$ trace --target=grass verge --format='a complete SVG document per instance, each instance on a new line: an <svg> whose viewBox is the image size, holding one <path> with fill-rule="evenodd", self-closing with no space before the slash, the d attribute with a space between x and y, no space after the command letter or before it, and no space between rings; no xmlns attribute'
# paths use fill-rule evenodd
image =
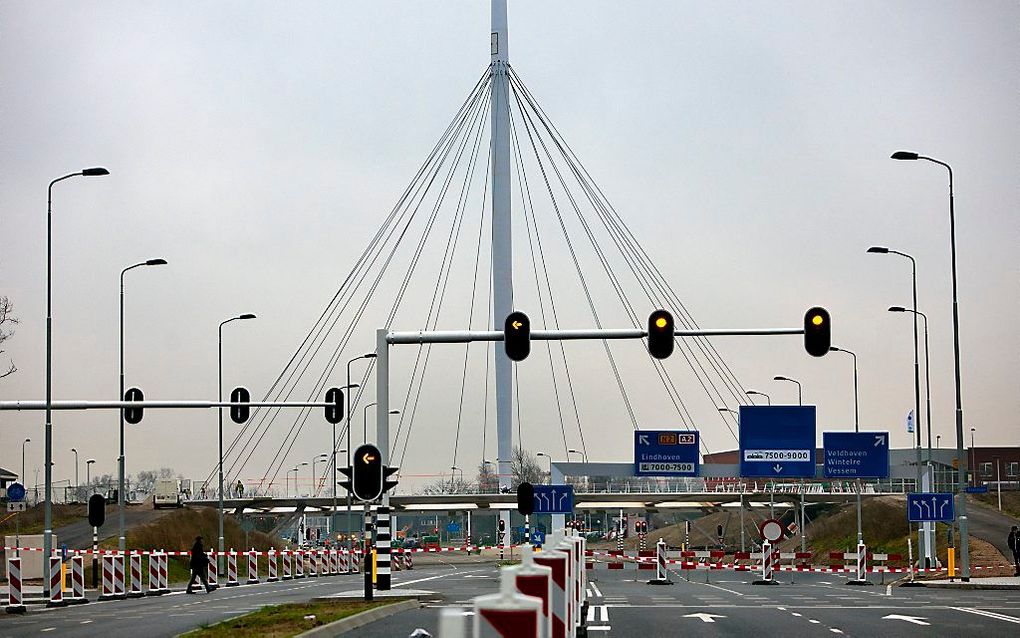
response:
<svg viewBox="0 0 1020 638"><path fill-rule="evenodd" d="M189 638L285 638L294 636L319 626L378 607L398 602L406 599L388 599L384 601L343 600L339 601L299 603L263 607L258 611L213 625L203 627L184 634ZM307 615L315 618L306 619Z"/></svg>

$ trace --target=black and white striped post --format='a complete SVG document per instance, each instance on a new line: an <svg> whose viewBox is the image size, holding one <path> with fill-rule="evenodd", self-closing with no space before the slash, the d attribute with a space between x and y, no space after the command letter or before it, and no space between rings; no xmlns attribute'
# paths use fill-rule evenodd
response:
<svg viewBox="0 0 1020 638"><path fill-rule="evenodd" d="M389 495L383 495L383 504L378 507L376 514L376 536L375 545L377 552L377 575L376 582L378 591L388 591L391 587L391 544Z"/></svg>

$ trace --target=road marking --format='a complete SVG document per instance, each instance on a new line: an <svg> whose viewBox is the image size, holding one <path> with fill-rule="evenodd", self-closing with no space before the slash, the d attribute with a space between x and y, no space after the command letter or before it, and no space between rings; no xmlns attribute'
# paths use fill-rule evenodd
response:
<svg viewBox="0 0 1020 638"><path fill-rule="evenodd" d="M50 628L45 628L40 631L44 632L48 632L53 631L57 628L53 627L48 627Z"/></svg>
<svg viewBox="0 0 1020 638"><path fill-rule="evenodd" d="M682 617L687 618L696 618L700 619L704 623L715 623L715 618L725 618L725 616L709 614L710 613L695 613L693 614L687 614Z"/></svg>
<svg viewBox="0 0 1020 638"><path fill-rule="evenodd" d="M836 628L829 628L830 632L837 634L841 634L844 633L840 630Z"/></svg>
<svg viewBox="0 0 1020 638"><path fill-rule="evenodd" d="M808 622L814 624L820 624L820 621L819 621L815 619L808 619Z"/></svg>
<svg viewBox="0 0 1020 638"><path fill-rule="evenodd" d="M599 622L598 615L602 616L601 622L609 622L609 617L607 605L595 605L588 608L587 622Z"/></svg>
<svg viewBox="0 0 1020 638"><path fill-rule="evenodd" d="M446 577L453 575L463 575L461 574L448 573L409 581L404 581L397 583L393 583L391 586L394 588L411 584L433 580ZM472 573L487 570L475 570L472 572L467 573Z"/></svg>
<svg viewBox="0 0 1020 638"><path fill-rule="evenodd" d="M727 592L728 593L743 597L745 594L737 591L721 587L708 583L695 583L697 584Z"/></svg>
<svg viewBox="0 0 1020 638"><path fill-rule="evenodd" d="M81 624L88 624L93 622L93 620L84 620L79 623Z"/></svg>
<svg viewBox="0 0 1020 638"><path fill-rule="evenodd" d="M930 623L924 621L926 617L917 617L902 615L894 614L890 614L882 618L884 619L897 620L901 620L909 622L913 624L928 626Z"/></svg>
<svg viewBox="0 0 1020 638"><path fill-rule="evenodd" d="M951 609L962 612L975 614L991 618L1016 624L1020 624L1020 618L1017 618L974 608L967 608L951 607Z"/></svg>
<svg viewBox="0 0 1020 638"><path fill-rule="evenodd" d="M611 630L611 626L607 625L601 625L597 626L591 626L587 627L587 631L607 631Z"/></svg>
<svg viewBox="0 0 1020 638"><path fill-rule="evenodd" d="M603 595L595 583L590 583L591 588L595 593L598 597L602 597Z"/></svg>

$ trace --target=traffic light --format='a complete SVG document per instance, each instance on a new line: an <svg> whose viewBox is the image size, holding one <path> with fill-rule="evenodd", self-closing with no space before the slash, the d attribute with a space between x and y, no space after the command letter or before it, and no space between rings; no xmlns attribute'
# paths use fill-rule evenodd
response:
<svg viewBox="0 0 1020 638"><path fill-rule="evenodd" d="M648 321L648 350L652 357L659 359L666 359L671 355L674 349L674 319L668 311L660 309L650 313Z"/></svg>
<svg viewBox="0 0 1020 638"><path fill-rule="evenodd" d="M530 353L530 320L526 314L518 310L508 315L505 322L504 337L505 352L512 361L522 361L527 358Z"/></svg>
<svg viewBox="0 0 1020 638"><path fill-rule="evenodd" d="M497 525L500 538L504 537L506 525L504 519L500 518Z"/></svg>
<svg viewBox="0 0 1020 638"><path fill-rule="evenodd" d="M123 408L125 422L131 424L136 424L140 423L143 417L143 407L137 407ZM144 400L144 396L142 390L137 387L132 387L125 392L124 401L133 402L140 402Z"/></svg>
<svg viewBox="0 0 1020 638"><path fill-rule="evenodd" d="M88 521L91 526L97 528L102 526L105 521L105 510L106 500L101 494L93 494L88 501Z"/></svg>
<svg viewBox="0 0 1020 638"><path fill-rule="evenodd" d="M533 513L534 505L534 488L532 484L528 482L523 482L518 486L517 493L517 508L519 513L523 515L528 516Z"/></svg>
<svg viewBox="0 0 1020 638"><path fill-rule="evenodd" d="M332 404L325 407L325 418L327 422L334 425L341 422L344 417L344 396L343 392L340 388L332 387L327 390L325 397L325 402Z"/></svg>
<svg viewBox="0 0 1020 638"><path fill-rule="evenodd" d="M817 357L823 356L829 351L831 343L831 325L829 313L822 307L813 307L806 312L804 319L804 340L805 350L811 355Z"/></svg>
<svg viewBox="0 0 1020 638"><path fill-rule="evenodd" d="M376 446L369 444L363 444L356 451L353 457L353 462L351 485L352 495L357 499L364 502L371 502L377 500L383 493L384 480L381 453Z"/></svg>
<svg viewBox="0 0 1020 638"><path fill-rule="evenodd" d="M233 421L238 424L243 424L249 419L250 411L250 406L246 405L232 405L230 408L230 416ZM250 401L250 393L245 387L238 387L232 390L230 397L230 402L246 404Z"/></svg>

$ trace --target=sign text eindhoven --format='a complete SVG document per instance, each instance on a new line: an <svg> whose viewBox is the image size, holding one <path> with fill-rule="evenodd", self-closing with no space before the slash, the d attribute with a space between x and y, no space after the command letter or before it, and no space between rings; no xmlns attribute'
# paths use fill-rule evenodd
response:
<svg viewBox="0 0 1020 638"><path fill-rule="evenodd" d="M634 432L634 476L697 476L699 461L699 435L697 431L670 431L640 430Z"/></svg>

